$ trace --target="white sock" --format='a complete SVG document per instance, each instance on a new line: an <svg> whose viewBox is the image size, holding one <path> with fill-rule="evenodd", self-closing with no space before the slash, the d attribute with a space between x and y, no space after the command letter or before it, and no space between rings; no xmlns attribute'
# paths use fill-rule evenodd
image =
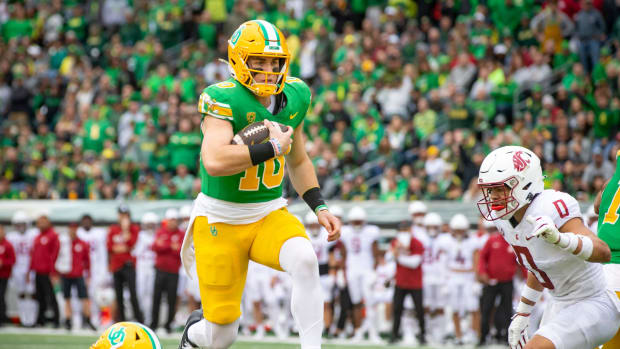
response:
<svg viewBox="0 0 620 349"><path fill-rule="evenodd" d="M318 264L315 252L309 240L301 237L295 237L286 241L281 248L279 257L280 265L287 273L291 275L292 281L291 312L299 329L300 341L302 349L316 349L321 347L321 338L323 326L323 299L318 270Z"/></svg>
<svg viewBox="0 0 620 349"><path fill-rule="evenodd" d="M376 305L371 305L366 307L366 328L368 331L369 337L374 337L378 336L378 332L377 329L379 325L378 318L377 305L375 304Z"/></svg>
<svg viewBox="0 0 620 349"><path fill-rule="evenodd" d="M232 323L223 325L212 323L203 318L202 320L192 325L188 330L188 337L191 342L203 349L225 349L231 346L236 338L239 324L239 318Z"/></svg>

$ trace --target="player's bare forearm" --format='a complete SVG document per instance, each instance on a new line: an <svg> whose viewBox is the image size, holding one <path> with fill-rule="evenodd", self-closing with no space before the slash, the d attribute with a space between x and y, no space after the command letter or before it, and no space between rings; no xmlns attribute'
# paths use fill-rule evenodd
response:
<svg viewBox="0 0 620 349"><path fill-rule="evenodd" d="M560 228L560 232L571 232L575 234L583 235L588 237L592 240L593 246L592 255L586 260L590 262L603 263L609 262L611 258L611 252L609 246L605 242L600 239L584 225L581 218L573 218L568 221ZM576 255L581 252L582 244L580 240L578 248L572 253Z"/></svg>
<svg viewBox="0 0 620 349"><path fill-rule="evenodd" d="M230 144L234 134L233 133L232 125L227 121L208 116L203 119L202 130L204 135L201 150L201 159L206 171L213 176L225 176L237 174L253 166L250 156L248 147L245 145L238 145Z"/></svg>
<svg viewBox="0 0 620 349"><path fill-rule="evenodd" d="M289 177L293 186L299 195L302 196L308 189L319 186L318 181L313 164L307 154L304 146L305 142L303 131L303 122L294 130L294 140L292 144L290 153L286 156L286 161L289 172Z"/></svg>

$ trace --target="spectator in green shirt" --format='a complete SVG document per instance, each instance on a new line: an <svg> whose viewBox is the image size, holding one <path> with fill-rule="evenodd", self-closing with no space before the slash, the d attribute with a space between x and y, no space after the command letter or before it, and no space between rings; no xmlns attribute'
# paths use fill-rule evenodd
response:
<svg viewBox="0 0 620 349"><path fill-rule="evenodd" d="M169 72L167 65L162 63L158 65L156 73L151 73L151 74L146 81L146 86L150 88L153 94L157 95L162 87L167 89L169 91L173 91L174 80L173 76Z"/></svg>
<svg viewBox="0 0 620 349"><path fill-rule="evenodd" d="M32 37L33 31L33 25L31 20L27 18L23 4L21 2L17 2L13 4L13 12L10 17L1 27L1 32L4 42L9 42L11 39L23 37Z"/></svg>
<svg viewBox="0 0 620 349"><path fill-rule="evenodd" d="M176 175L171 180L176 186L179 192L183 193L187 199L191 199L191 195L193 183L195 178L194 176L188 173L188 168L183 164L179 164L176 169Z"/></svg>
<svg viewBox="0 0 620 349"><path fill-rule="evenodd" d="M102 153L104 142L109 139L114 139L115 135L115 130L112 124L107 120L101 117L100 109L91 109L91 115L85 122L82 130L83 148L84 151L92 151L97 154Z"/></svg>
<svg viewBox="0 0 620 349"><path fill-rule="evenodd" d="M179 125L179 131L174 133L170 138L171 163L172 168L176 168L181 164L185 165L191 173L196 173L200 150L201 141L202 141L200 133L191 129L191 121L186 118L180 120Z"/></svg>
<svg viewBox="0 0 620 349"><path fill-rule="evenodd" d="M466 99L465 92L459 89L454 96L454 103L448 108L447 114L449 121L449 128L452 130L466 128L470 128L474 126L474 114L466 104Z"/></svg>
<svg viewBox="0 0 620 349"><path fill-rule="evenodd" d="M150 157L149 164L149 168L150 170L158 173L162 173L171 169L172 168L171 161L171 154L170 147L168 143L168 135L164 132L159 132L156 137L156 144L154 149Z"/></svg>
<svg viewBox="0 0 620 349"><path fill-rule="evenodd" d="M437 116L436 112L428 107L428 101L424 98L420 98L418 102L418 112L414 115L413 120L413 125L417 135L420 140L424 141L428 139L435 131L436 122Z"/></svg>

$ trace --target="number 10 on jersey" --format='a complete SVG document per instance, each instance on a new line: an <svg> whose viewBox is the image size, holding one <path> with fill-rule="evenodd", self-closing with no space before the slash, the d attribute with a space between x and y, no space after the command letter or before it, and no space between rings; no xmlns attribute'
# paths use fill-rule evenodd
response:
<svg viewBox="0 0 620 349"><path fill-rule="evenodd" d="M262 175L262 178L259 178L258 171L260 164L249 168L245 170L244 175L240 180L239 186L239 190L244 191L255 191L259 190L261 180L265 188L272 189L281 185L284 175L284 169L285 161L283 156L279 156L279 157L268 160L264 162L264 167ZM276 170L276 161L279 167Z"/></svg>

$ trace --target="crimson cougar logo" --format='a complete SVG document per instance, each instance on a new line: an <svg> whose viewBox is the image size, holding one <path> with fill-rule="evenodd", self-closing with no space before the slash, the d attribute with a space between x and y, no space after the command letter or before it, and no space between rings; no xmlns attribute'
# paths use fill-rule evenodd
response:
<svg viewBox="0 0 620 349"><path fill-rule="evenodd" d="M524 159L523 156L524 153L521 151L517 151L513 156L513 160L514 168L519 172L523 171L527 166L530 162L530 160L528 159Z"/></svg>

